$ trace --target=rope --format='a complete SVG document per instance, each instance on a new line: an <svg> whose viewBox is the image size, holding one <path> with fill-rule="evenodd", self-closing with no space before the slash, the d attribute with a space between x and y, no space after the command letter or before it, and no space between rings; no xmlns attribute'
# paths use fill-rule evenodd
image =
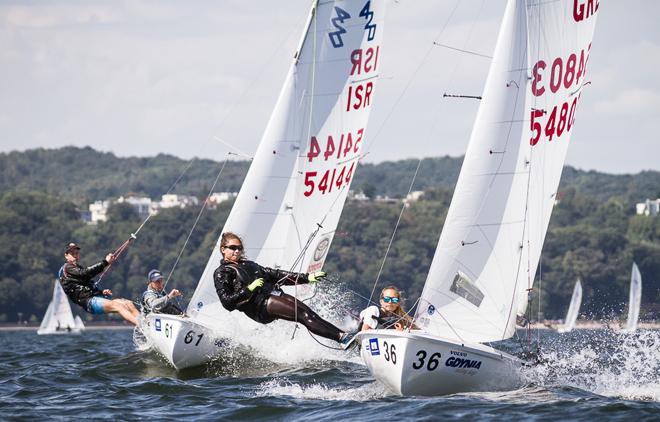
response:
<svg viewBox="0 0 660 422"><path fill-rule="evenodd" d="M225 160L212 185L192 227L188 234L186 239L171 269L168 274L167 278L163 286L164 290L169 281L191 237L209 201L209 199L214 190L225 167L229 159L228 156Z"/></svg>

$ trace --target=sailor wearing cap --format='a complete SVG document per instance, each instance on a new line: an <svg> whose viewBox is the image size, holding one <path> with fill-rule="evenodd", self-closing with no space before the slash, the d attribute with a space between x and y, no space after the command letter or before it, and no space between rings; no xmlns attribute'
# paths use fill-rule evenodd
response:
<svg viewBox="0 0 660 422"><path fill-rule="evenodd" d="M176 289L172 289L167 295L164 291L164 285L162 273L156 269L152 269L148 274L148 287L142 296L142 310L145 315L151 312L179 315L184 313L173 301L176 297L182 296L182 293Z"/></svg>
<svg viewBox="0 0 660 422"><path fill-rule="evenodd" d="M108 289L100 290L92 279L101 273L116 259L112 253L108 253L103 261L89 267L85 267L80 264L80 247L74 242L66 244L64 251L65 263L60 269L59 274L60 282L65 292L70 299L90 314L118 313L126 320L136 325L139 312L130 300L118 298L112 300L112 291Z"/></svg>

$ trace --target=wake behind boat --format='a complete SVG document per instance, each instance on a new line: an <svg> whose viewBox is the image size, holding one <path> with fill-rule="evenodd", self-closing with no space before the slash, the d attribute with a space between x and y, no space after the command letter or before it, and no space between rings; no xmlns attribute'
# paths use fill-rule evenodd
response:
<svg viewBox="0 0 660 422"><path fill-rule="evenodd" d="M246 257L265 267L312 274L322 268L335 232L360 157L369 115L378 82L385 2L381 0L337 1L314 2L291 67L268 125L223 230L238 234L244 241ZM204 363L221 350L226 341L245 341L256 332L247 317L226 311L220 302L214 286L213 274L221 259L218 239L186 311L187 317L148 315L141 329L156 349L178 369ZM292 286L286 293L300 294L304 287Z"/></svg>
<svg viewBox="0 0 660 422"><path fill-rule="evenodd" d="M476 120L447 216L415 315L415 323L422 330L397 333L379 330L359 333L363 358L371 373L398 394L431 395L512 388L519 379L519 360L482 344L508 339L515 334L517 318L525 315L553 206L582 91L587 83L586 70L599 3L566 0L547 2L535 0L509 0L506 9Z"/></svg>

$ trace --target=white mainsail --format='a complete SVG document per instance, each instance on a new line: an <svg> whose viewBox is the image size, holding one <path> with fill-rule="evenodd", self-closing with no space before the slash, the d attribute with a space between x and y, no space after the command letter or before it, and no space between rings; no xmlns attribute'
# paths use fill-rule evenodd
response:
<svg viewBox="0 0 660 422"><path fill-rule="evenodd" d="M421 326L431 334L461 342L485 342L502 340L514 335L516 316L525 311L528 291L532 287L558 186L581 92L586 82L585 75L598 4L562 1L513 0L508 2L479 110L454 194L417 311L417 318Z"/></svg>
<svg viewBox="0 0 660 422"><path fill-rule="evenodd" d="M641 303L642 279L641 274L635 262L633 263L631 275L630 291L629 296L628 317L625 331L636 331L638 324L638 320Z"/></svg>
<svg viewBox="0 0 660 422"><path fill-rule="evenodd" d="M321 269L334 234L358 162L379 73L385 3L381 0L357 1L315 1L297 52L272 115L238 196L223 229L237 233L243 238L247 256L261 265L303 272L311 272ZM213 273L220 263L219 238L188 307L188 314L209 326L218 326L222 316L227 314L219 302L213 283Z"/></svg>
<svg viewBox="0 0 660 422"><path fill-rule="evenodd" d="M558 331L562 333L566 333L572 331L575 327L576 322L578 317L582 299L582 290L581 281L578 279L575 285L568 310L562 327L560 327Z"/></svg>
<svg viewBox="0 0 660 422"><path fill-rule="evenodd" d="M55 280L54 285L53 296L38 330L37 334L50 334L72 332L79 332L85 326L79 327L74 318L69 301L60 284L59 280Z"/></svg>

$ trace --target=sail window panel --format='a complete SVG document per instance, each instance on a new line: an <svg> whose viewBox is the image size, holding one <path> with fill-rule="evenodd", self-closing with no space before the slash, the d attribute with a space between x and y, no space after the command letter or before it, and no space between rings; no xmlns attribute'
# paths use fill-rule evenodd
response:
<svg viewBox="0 0 660 422"><path fill-rule="evenodd" d="M465 274L460 271L458 271L454 278L450 288L450 291L463 298L477 307L480 306L484 298L484 294Z"/></svg>

